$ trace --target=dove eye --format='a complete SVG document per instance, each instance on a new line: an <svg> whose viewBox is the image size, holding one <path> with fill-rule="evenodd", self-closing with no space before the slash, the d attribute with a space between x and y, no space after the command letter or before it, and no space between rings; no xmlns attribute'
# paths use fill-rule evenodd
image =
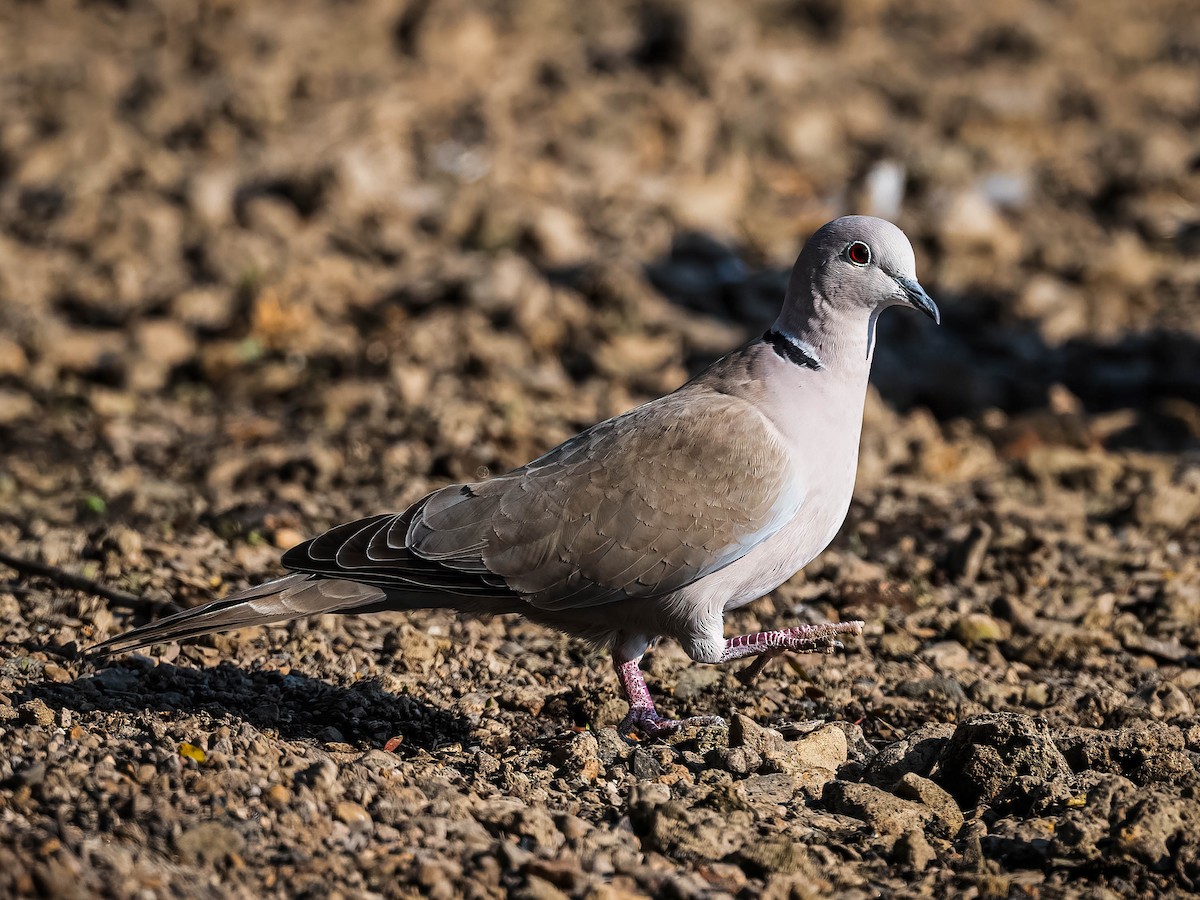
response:
<svg viewBox="0 0 1200 900"><path fill-rule="evenodd" d="M859 266L867 266L871 261L872 255L869 246L865 243L861 241L854 241L848 245L845 251L846 258L852 263Z"/></svg>

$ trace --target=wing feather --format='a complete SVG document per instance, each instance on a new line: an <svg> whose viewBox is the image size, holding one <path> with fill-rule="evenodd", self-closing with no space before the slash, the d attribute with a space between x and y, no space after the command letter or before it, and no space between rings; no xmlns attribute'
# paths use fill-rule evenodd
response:
<svg viewBox="0 0 1200 900"><path fill-rule="evenodd" d="M725 394L681 391L590 429L522 469L484 483L450 486L431 495L412 520L406 543L416 556L462 572L491 572L535 606L555 610L668 593L731 563L789 521L799 509L804 493L796 487L786 449L776 432L746 401Z"/></svg>
<svg viewBox="0 0 1200 900"><path fill-rule="evenodd" d="M589 429L519 470L484 482L449 486L432 493L405 512L374 516L337 527L285 553L283 563L295 571L353 580L391 590L439 591L473 598L522 599L541 609L562 610L669 593L735 561L794 517L805 496L792 474L788 450L770 424L746 400L696 387L680 391Z"/></svg>

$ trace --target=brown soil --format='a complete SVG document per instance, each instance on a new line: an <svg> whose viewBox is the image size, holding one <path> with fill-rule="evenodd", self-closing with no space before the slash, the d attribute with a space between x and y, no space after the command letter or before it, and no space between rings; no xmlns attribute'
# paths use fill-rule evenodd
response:
<svg viewBox="0 0 1200 900"><path fill-rule="evenodd" d="M752 689L664 644L648 660L648 680L672 713L724 713L732 724L631 747L611 727L624 711L605 657L522 621L463 622L442 614L317 621L221 636L92 669L66 653L146 618L0 566L0 895L574 897L679 896L1108 896L1191 890L1200 876L1200 673L1200 20L1189 0L979 3L900 0L604 3L257 0L0 4L0 548L164 603L191 605L276 573L279 550L338 521L403 505L437 485L512 468L592 422L670 388L769 321L797 247L820 222L849 209L894 216L915 241L922 279L946 311L943 328L898 312L886 317L868 412L856 504L834 547L782 589L731 618L731 634L822 615L867 619L867 637L837 657L777 661Z"/></svg>

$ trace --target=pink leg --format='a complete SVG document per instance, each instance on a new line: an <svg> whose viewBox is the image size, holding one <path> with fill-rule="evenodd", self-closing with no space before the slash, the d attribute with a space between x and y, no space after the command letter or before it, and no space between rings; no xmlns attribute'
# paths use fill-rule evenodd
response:
<svg viewBox="0 0 1200 900"><path fill-rule="evenodd" d="M625 659L614 653L614 664L626 699L630 706L629 712L618 727L618 731L624 735L637 731L650 738L666 735L685 725L699 725L722 724L724 720L717 716L700 716L677 720L663 718L658 713L639 666L640 659Z"/></svg>
<svg viewBox="0 0 1200 900"><path fill-rule="evenodd" d="M835 636L842 635L860 635L865 624L861 621L814 625L803 625L781 630L755 633L727 639L720 661L725 662L749 656L758 657L737 676L745 684L749 684L765 667L769 661L785 651L831 653L842 646Z"/></svg>
<svg viewBox="0 0 1200 900"><path fill-rule="evenodd" d="M725 662L749 656L758 657L737 676L746 684L753 679L771 659L785 651L831 653L842 646L835 636L861 634L864 624L860 621L816 625L801 625L786 629L739 636L726 640L724 650L718 662ZM618 728L621 734L637 731L652 738L668 734L685 725L724 724L718 716L700 716L679 720L665 719L658 713L639 666L640 657L630 657L619 651L614 651L614 665L626 699L631 707Z"/></svg>

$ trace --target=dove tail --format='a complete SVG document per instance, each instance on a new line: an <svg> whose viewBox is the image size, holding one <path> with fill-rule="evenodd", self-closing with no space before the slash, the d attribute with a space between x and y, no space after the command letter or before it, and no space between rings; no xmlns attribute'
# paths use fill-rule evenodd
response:
<svg viewBox="0 0 1200 900"><path fill-rule="evenodd" d="M316 614L348 612L369 612L384 608L397 608L395 601L385 604L388 595L380 588L351 581L297 573L277 579L196 608L182 611L87 648L83 654L92 657L102 657L156 643L181 640L215 632L285 621Z"/></svg>

